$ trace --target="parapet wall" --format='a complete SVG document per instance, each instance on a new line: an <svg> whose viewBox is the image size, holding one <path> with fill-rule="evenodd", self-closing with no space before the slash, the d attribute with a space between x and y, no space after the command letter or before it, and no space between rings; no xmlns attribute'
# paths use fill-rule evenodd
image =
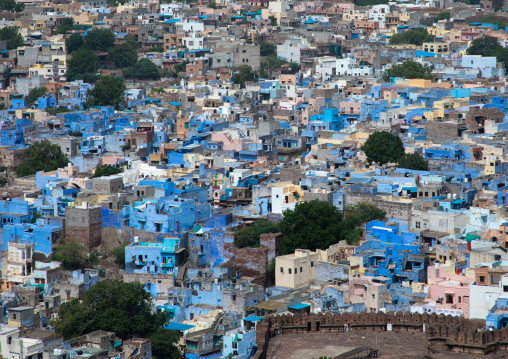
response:
<svg viewBox="0 0 508 359"><path fill-rule="evenodd" d="M317 314L289 314L269 316L265 317L262 322L258 323L256 336L258 349L253 359L265 359L269 341L273 337L279 335L305 333L322 333L353 331L366 332L364 331L425 332L428 346L447 346L446 350L483 354L487 354L496 350L508 350L508 327L500 330L480 330L475 322L459 317L431 314L391 312L385 313L333 313Z"/></svg>

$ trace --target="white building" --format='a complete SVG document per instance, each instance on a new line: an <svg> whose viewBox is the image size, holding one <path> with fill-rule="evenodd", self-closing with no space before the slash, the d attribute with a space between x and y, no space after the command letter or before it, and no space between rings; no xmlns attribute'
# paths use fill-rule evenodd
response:
<svg viewBox="0 0 508 359"><path fill-rule="evenodd" d="M356 60L352 58L344 58L340 59L336 59L336 69L337 75L344 76L369 76L373 75L373 68L370 66L362 66L358 67L356 64Z"/></svg>
<svg viewBox="0 0 508 359"><path fill-rule="evenodd" d="M384 24L386 15L390 12L390 7L391 6L382 4L380 5L376 5L372 6L368 13L368 19L371 21L377 21Z"/></svg>
<svg viewBox="0 0 508 359"><path fill-rule="evenodd" d="M282 214L285 210L290 209L294 209L297 203L303 200L303 193L299 185L285 184L278 184L272 188L272 213Z"/></svg>
<svg viewBox="0 0 508 359"><path fill-rule="evenodd" d="M182 40L182 44L186 46L188 50L195 50L202 49L204 40L203 37L197 36L195 34L191 34L190 36L183 37Z"/></svg>
<svg viewBox="0 0 508 359"><path fill-rule="evenodd" d="M316 59L317 63L315 67L316 77L321 79L321 80L329 78L336 75L337 71L337 58L333 56L325 56Z"/></svg>
<svg viewBox="0 0 508 359"><path fill-rule="evenodd" d="M469 287L470 291L469 297L470 301L469 305L470 319L481 319L485 320L490 310L495 305L497 298L508 298L508 274L505 274L496 286L486 286L476 285L474 281Z"/></svg>
<svg viewBox="0 0 508 359"><path fill-rule="evenodd" d="M277 45L277 56L289 62L292 62L300 64L301 56L301 50L305 48L313 48L306 38L294 37L296 38L288 38L284 43Z"/></svg>

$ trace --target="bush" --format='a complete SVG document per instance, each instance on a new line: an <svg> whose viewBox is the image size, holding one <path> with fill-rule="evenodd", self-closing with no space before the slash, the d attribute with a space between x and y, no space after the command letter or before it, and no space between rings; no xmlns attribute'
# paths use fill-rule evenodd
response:
<svg viewBox="0 0 508 359"><path fill-rule="evenodd" d="M96 168L94 175L94 178L113 175L123 172L123 169L115 167L111 165L98 165Z"/></svg>
<svg viewBox="0 0 508 359"><path fill-rule="evenodd" d="M247 247L260 247L260 238L261 234L268 233L275 233L279 232L279 227L277 223L271 221L265 220L257 220L253 225L240 229L235 232L235 246L240 248Z"/></svg>
<svg viewBox="0 0 508 359"><path fill-rule="evenodd" d="M68 164L68 158L62 151L60 146L53 144L47 140L43 140L33 144L26 150L25 159L22 163L14 168L17 176L22 177L32 175L39 171L52 171L64 167Z"/></svg>
<svg viewBox="0 0 508 359"><path fill-rule="evenodd" d="M400 34L393 35L390 40L390 44L411 44L415 45L420 46L425 42L434 42L434 36L428 34L427 30L423 28L414 28L404 32Z"/></svg>
<svg viewBox="0 0 508 359"><path fill-rule="evenodd" d="M156 80L160 79L160 75L157 66L150 60L145 58L139 60L136 64L130 67L124 69L123 73L125 78L149 79Z"/></svg>
<svg viewBox="0 0 508 359"><path fill-rule="evenodd" d="M405 152L403 144L400 138L385 131L379 131L369 135L367 140L361 148L367 157L367 161L371 163L375 162L381 165L391 162L396 162L403 156Z"/></svg>
<svg viewBox="0 0 508 359"><path fill-rule="evenodd" d="M408 60L398 65L393 66L385 71L382 76L383 80L387 82L392 78L419 79L424 79L431 80L435 77L431 74L432 72L432 68L427 66L423 66L423 65L412 60Z"/></svg>

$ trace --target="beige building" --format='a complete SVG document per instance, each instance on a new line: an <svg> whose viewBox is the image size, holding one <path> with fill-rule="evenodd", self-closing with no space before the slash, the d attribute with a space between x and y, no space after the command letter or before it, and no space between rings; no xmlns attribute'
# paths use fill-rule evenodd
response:
<svg viewBox="0 0 508 359"><path fill-rule="evenodd" d="M276 287L296 288L308 283L311 280L315 278L315 273L314 262L319 260L319 255L315 252L304 249L297 249L295 253L276 257Z"/></svg>

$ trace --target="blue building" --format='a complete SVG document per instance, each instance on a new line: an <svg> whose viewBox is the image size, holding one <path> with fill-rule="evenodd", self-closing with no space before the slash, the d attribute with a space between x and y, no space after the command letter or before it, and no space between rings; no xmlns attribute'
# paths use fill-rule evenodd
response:
<svg viewBox="0 0 508 359"><path fill-rule="evenodd" d="M404 281L417 282L423 282L426 278L426 271L427 261L421 251L419 234L412 232L400 232L398 225L387 224L381 221L371 221L366 226L366 242L356 248L354 256L361 256L366 276L383 276L389 279L386 283L399 283Z"/></svg>
<svg viewBox="0 0 508 359"><path fill-rule="evenodd" d="M169 274L173 273L177 275L177 267L184 263L185 255L185 249L180 238L164 238L163 243L157 242L135 242L129 245L125 249L125 264L126 272L131 273L149 273L154 274L158 273Z"/></svg>

